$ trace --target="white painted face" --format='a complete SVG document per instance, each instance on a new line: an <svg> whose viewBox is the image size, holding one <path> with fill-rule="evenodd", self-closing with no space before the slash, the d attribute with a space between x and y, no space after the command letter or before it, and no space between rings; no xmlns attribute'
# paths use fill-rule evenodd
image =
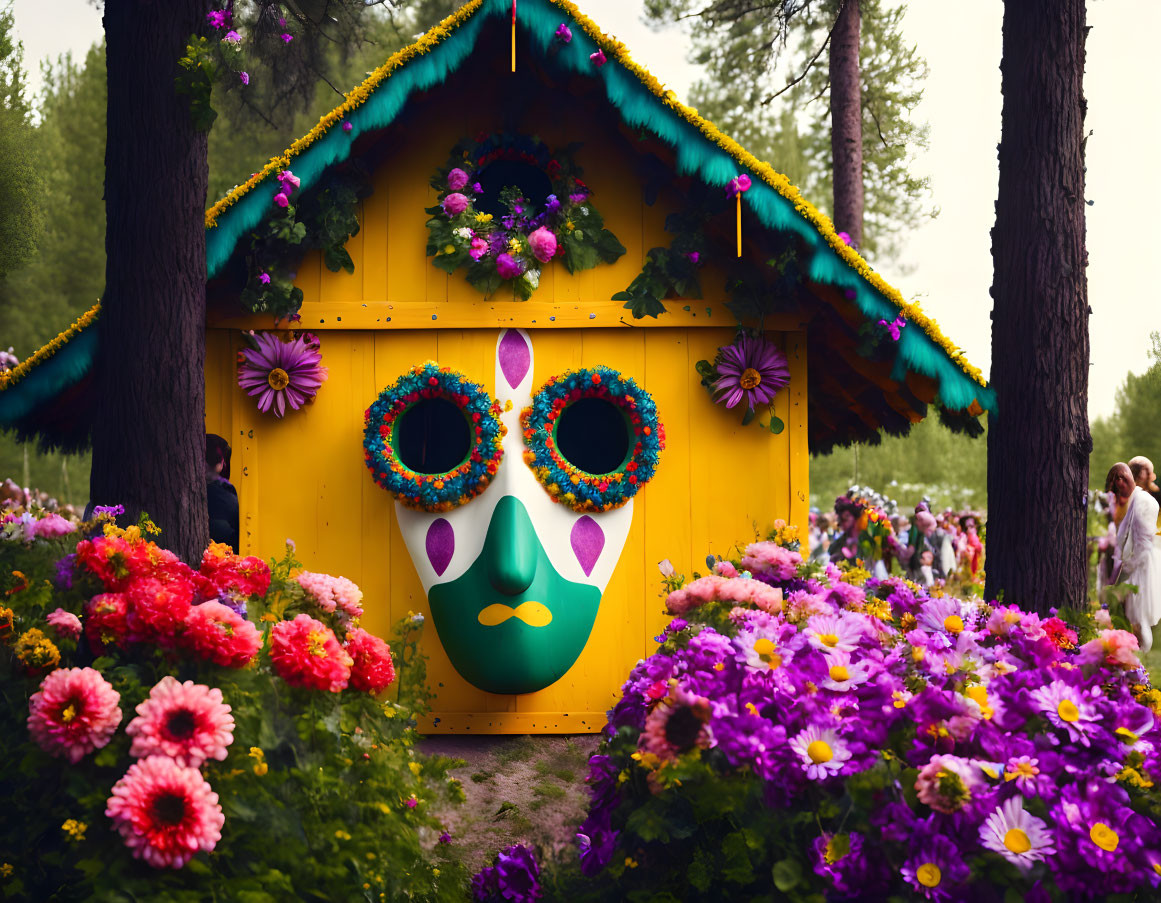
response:
<svg viewBox="0 0 1161 903"><path fill-rule="evenodd" d="M530 404L533 390L534 348L527 331L506 328L497 337L495 360L495 397L503 409L510 400L512 407L500 416L508 431L503 441L504 453L497 472L485 492L450 512L428 513L395 503L396 516L406 544L426 593L438 584L451 582L462 575L480 556L494 512L501 499L510 495L521 502L555 571L570 582L594 587L603 594L625 544L632 519L633 501L607 512L581 514L552 499L523 460L524 444L519 414Z"/></svg>

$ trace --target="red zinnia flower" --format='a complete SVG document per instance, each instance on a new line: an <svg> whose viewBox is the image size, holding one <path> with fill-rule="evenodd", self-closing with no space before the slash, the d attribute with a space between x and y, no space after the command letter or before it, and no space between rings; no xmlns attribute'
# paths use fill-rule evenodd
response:
<svg viewBox="0 0 1161 903"><path fill-rule="evenodd" d="M351 675L351 658L339 643L334 634L327 626L303 612L292 620L279 622L272 627L270 654L272 666L278 675L290 685L338 693L347 686Z"/></svg>
<svg viewBox="0 0 1161 903"><path fill-rule="evenodd" d="M177 633L183 624L192 604L193 588L189 582L179 581L164 583L155 578L147 577L132 582L128 590L129 611L126 619L130 640L135 642L148 641L167 647L175 646Z"/></svg>
<svg viewBox="0 0 1161 903"><path fill-rule="evenodd" d="M179 640L180 646L201 659L210 661L222 667L241 668L247 666L261 647L262 639L255 625L224 604L213 600L192 607L186 616L183 631Z"/></svg>
<svg viewBox="0 0 1161 903"><path fill-rule="evenodd" d="M392 683L396 676L389 645L380 638L360 628L355 628L348 632L345 648L353 661L350 680L350 686L354 689L373 694L380 692Z"/></svg>

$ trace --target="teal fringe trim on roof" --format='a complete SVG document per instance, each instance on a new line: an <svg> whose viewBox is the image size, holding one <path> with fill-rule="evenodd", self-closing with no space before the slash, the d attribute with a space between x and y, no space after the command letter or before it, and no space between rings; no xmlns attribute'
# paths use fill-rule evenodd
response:
<svg viewBox="0 0 1161 903"><path fill-rule="evenodd" d="M79 381L91 370L98 344L99 320L79 331L52 356L39 363L18 382L0 393L0 428L15 428L27 416L39 407Z"/></svg>

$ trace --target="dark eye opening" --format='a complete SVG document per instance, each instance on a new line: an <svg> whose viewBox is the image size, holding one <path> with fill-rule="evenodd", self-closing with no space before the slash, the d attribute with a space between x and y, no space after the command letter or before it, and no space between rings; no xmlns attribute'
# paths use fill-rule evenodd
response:
<svg viewBox="0 0 1161 903"><path fill-rule="evenodd" d="M498 217L507 215L508 211L499 196L505 187L514 187L519 189L529 204L528 215L535 215L543 210L548 196L553 190L548 175L535 165L523 161L498 159L492 162L479 172L478 177L483 192L475 198L475 209Z"/></svg>
<svg viewBox="0 0 1161 903"><path fill-rule="evenodd" d="M424 474L440 474L449 472L465 461L470 453L471 441L471 429L463 411L450 400L440 397L420 399L398 417L393 434L393 448L399 461L414 472Z"/></svg>
<svg viewBox="0 0 1161 903"><path fill-rule="evenodd" d="M555 440L558 451L573 466L586 473L597 475L618 471L627 461L630 451L630 428L621 408L604 398L594 397L580 399L565 407L557 419Z"/></svg>

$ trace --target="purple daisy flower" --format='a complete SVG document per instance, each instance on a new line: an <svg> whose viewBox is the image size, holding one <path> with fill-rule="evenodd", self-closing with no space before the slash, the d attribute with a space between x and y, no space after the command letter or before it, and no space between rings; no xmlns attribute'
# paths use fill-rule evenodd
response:
<svg viewBox="0 0 1161 903"><path fill-rule="evenodd" d="M313 399L322 383L327 377L327 369L320 366L321 356L317 339L307 334L302 335L289 342L283 342L275 334L264 333L253 336L257 348L242 350L237 384L251 396L258 395L258 409L264 413L273 407L275 415L280 418L285 414L287 402L295 410Z"/></svg>
<svg viewBox="0 0 1161 903"><path fill-rule="evenodd" d="M716 367L719 377L713 384L715 401L724 402L727 408L732 408L744 400L749 410L753 410L757 404L769 404L779 390L789 383L789 369L786 357L774 344L765 338L742 335L732 344L719 349L719 360Z"/></svg>
<svg viewBox="0 0 1161 903"><path fill-rule="evenodd" d="M955 898L955 886L964 883L970 876L971 870L957 846L948 838L939 834L927 837L921 844L917 853L901 865L901 875L917 896L931 900L949 900Z"/></svg>

